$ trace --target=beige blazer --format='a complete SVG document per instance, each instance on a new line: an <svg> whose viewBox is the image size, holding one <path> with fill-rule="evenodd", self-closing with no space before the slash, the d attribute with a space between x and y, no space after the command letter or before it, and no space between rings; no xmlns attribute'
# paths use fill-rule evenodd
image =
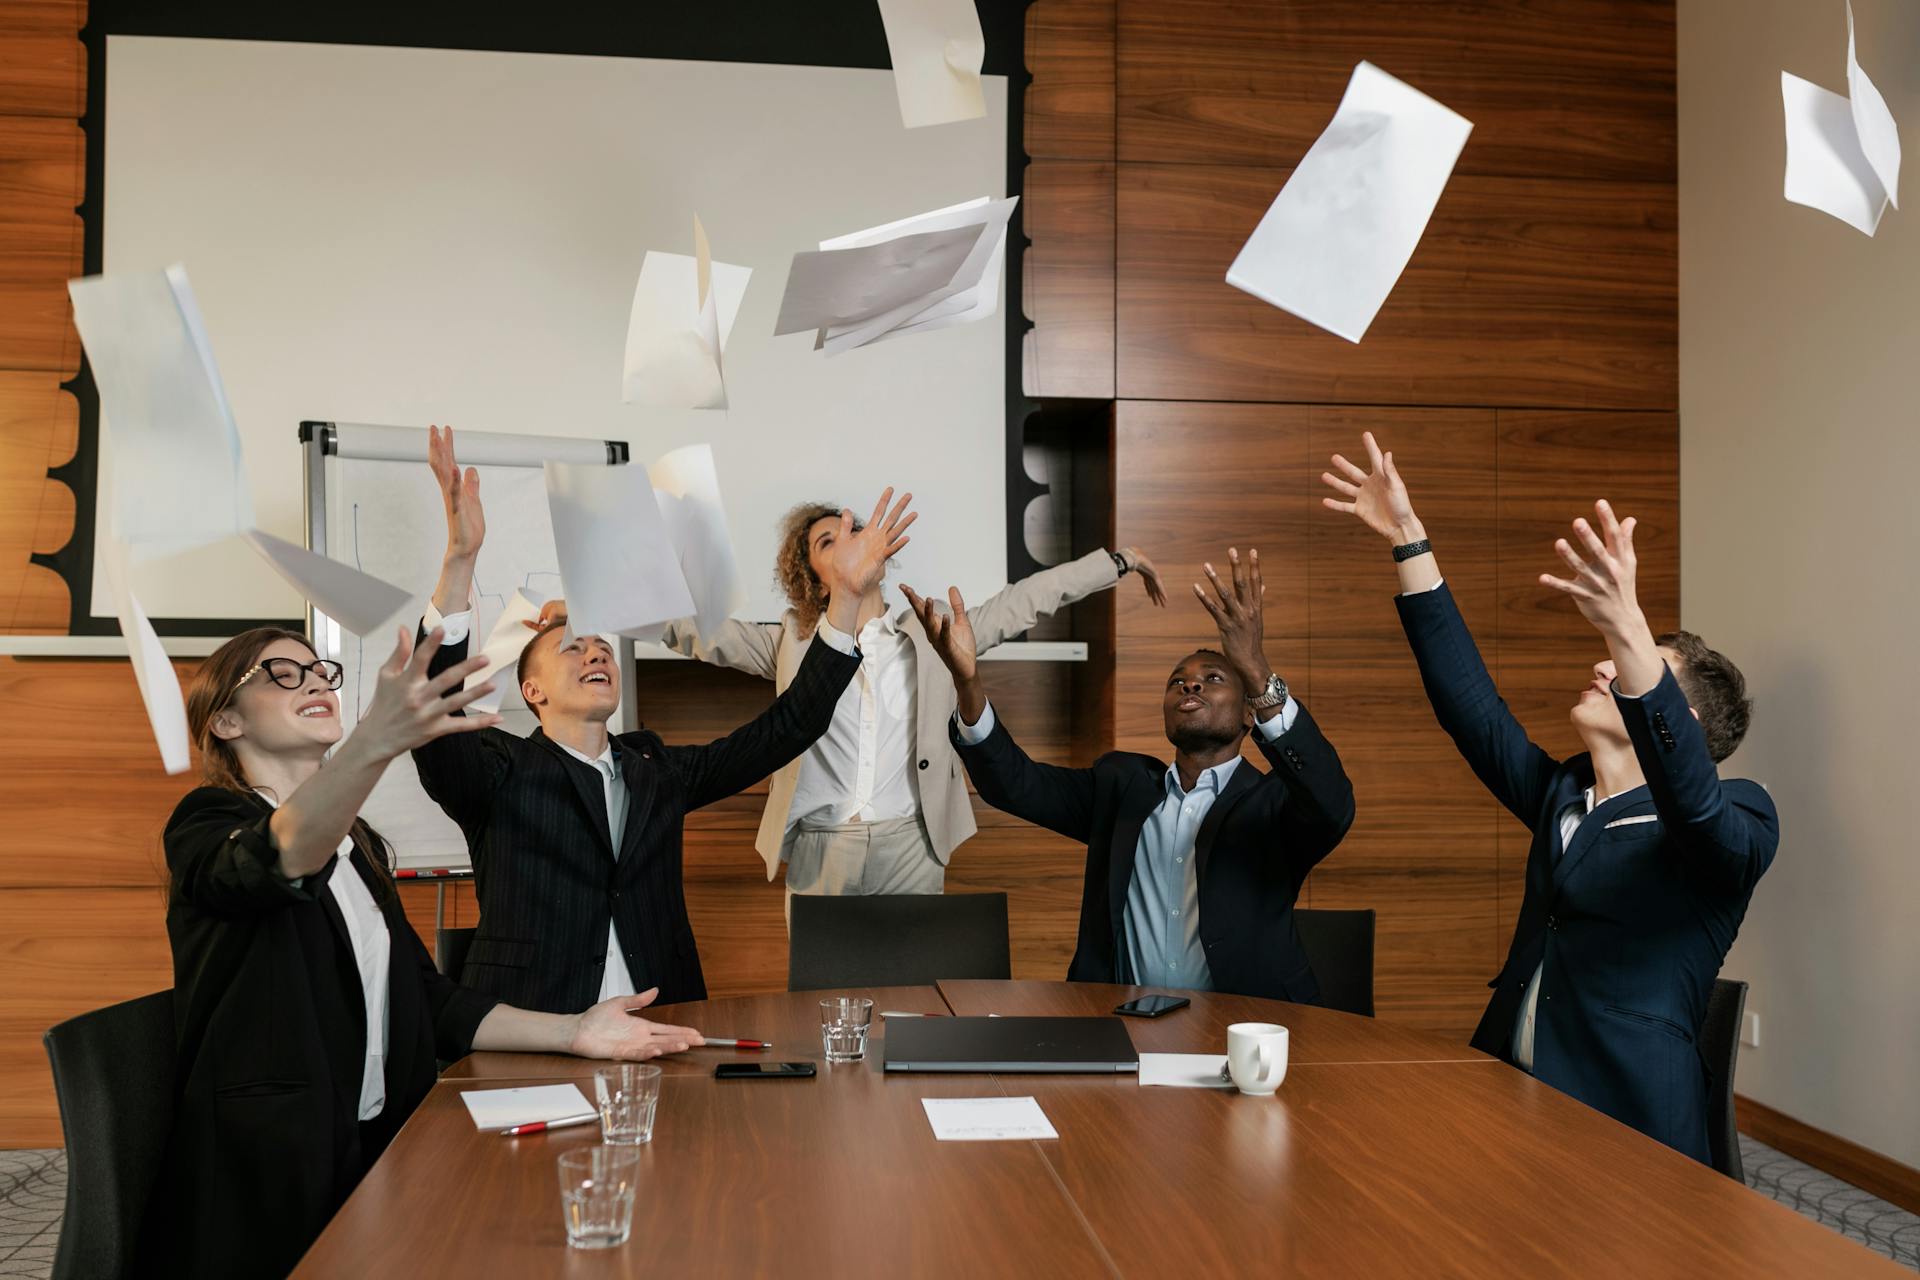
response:
<svg viewBox="0 0 1920 1280"><path fill-rule="evenodd" d="M896 620L915 646L917 709L915 737L922 814L934 851L944 865L955 849L977 831L959 759L950 744L947 725L958 704L952 680L911 609L903 606ZM1116 584L1118 574L1111 555L1103 549L1012 584L968 610L980 653L1028 630L1038 618ZM796 615L790 610L779 623L724 622L712 635L701 635L691 617L670 623L660 641L681 654L771 679L782 694L793 679L813 633L801 629ZM773 774L768 802L755 842L772 881L784 857L787 822L805 754Z"/></svg>

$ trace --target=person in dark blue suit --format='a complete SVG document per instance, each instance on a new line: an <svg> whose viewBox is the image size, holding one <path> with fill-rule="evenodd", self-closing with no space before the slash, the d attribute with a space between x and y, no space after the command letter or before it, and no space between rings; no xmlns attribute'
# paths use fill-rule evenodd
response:
<svg viewBox="0 0 1920 1280"><path fill-rule="evenodd" d="M1717 769L1746 733L1751 707L1739 669L1688 631L1655 637L1635 599L1634 519L1620 521L1604 500L1554 548L1572 576L1541 575L1541 585L1569 596L1601 634L1609 651L1570 713L1587 751L1561 762L1534 744L1498 694L1449 591L1391 456L1365 435L1370 470L1337 455L1322 479L1342 496L1324 505L1356 516L1393 543L1401 584L1399 612L1436 716L1483 784L1533 831L1523 901L1508 955L1471 1044L1697 1160L1708 1162L1708 1068L1698 1044L1714 980L1779 841L1778 816L1765 790L1751 780L1721 780Z"/></svg>

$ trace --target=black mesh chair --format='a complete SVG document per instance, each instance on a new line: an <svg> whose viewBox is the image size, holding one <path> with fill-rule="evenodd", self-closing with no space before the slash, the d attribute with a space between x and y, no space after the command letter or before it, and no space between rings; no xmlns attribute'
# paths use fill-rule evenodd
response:
<svg viewBox="0 0 1920 1280"><path fill-rule="evenodd" d="M941 979L1007 979L1011 976L1007 897L1004 893L850 896L794 896L791 906L788 990L929 984Z"/></svg>
<svg viewBox="0 0 1920 1280"><path fill-rule="evenodd" d="M172 991L168 990L84 1014L51 1027L42 1037L50 1062L66 1143L68 1175L64 1214L53 1269L55 1280L83 1277L121 1277L135 1274L134 1257L144 1212L152 1193L172 1124L176 1035Z"/></svg>
<svg viewBox="0 0 1920 1280"><path fill-rule="evenodd" d="M1293 913L1299 937L1320 987L1320 1004L1325 1007L1370 1017L1374 1015L1374 978L1375 912L1371 910L1325 910L1296 908Z"/></svg>
<svg viewBox="0 0 1920 1280"><path fill-rule="evenodd" d="M1710 1074L1708 1103L1709 1147L1713 1167L1734 1180L1745 1182L1736 1126L1734 1103L1734 1079L1738 1056L1739 1036L1748 984L1743 981L1716 978L1699 1039L1699 1051Z"/></svg>
<svg viewBox="0 0 1920 1280"><path fill-rule="evenodd" d="M444 975L458 981L469 949L476 933L476 928L442 928L436 929L434 953L436 968Z"/></svg>

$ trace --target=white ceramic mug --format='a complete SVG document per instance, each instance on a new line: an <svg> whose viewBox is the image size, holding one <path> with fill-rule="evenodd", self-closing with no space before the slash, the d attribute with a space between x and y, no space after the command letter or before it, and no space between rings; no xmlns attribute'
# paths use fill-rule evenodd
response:
<svg viewBox="0 0 1920 1280"><path fill-rule="evenodd" d="M1285 1079L1288 1062L1289 1035L1286 1026L1268 1023L1238 1023L1228 1027L1228 1063L1231 1077L1241 1093L1256 1096L1271 1096Z"/></svg>

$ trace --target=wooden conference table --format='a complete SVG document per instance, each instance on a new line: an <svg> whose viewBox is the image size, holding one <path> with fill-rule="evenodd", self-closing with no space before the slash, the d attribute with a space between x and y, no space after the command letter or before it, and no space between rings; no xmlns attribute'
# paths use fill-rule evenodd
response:
<svg viewBox="0 0 1920 1280"><path fill-rule="evenodd" d="M558 1152L598 1141L594 1126L513 1139L476 1131L459 1096L467 1089L574 1079L591 1099L594 1063L560 1056L478 1053L452 1066L301 1263L297 1276L980 1275L1184 1275L1777 1276L1910 1274L1836 1234L1485 1056L1439 1037L1332 1011L1240 997L1191 993L1191 1008L1127 1025L1141 1051L1223 1052L1228 1023L1275 1020L1291 1028L1290 1069L1276 1097L1261 1099L1216 1090L1142 1087L1131 1076L885 1075L883 1010L968 1015L1102 1014L1146 988L1042 982L945 981L934 987L868 989L877 1013L866 1062L828 1066L821 1054L816 992L782 993L662 1007L661 1017L714 1034L773 1039L766 1056L709 1048L668 1059L653 1142L642 1148L642 1183L628 1245L594 1253L566 1247L555 1167ZM1056 1142L936 1142L920 1102L922 1097L1034 1096L1060 1136ZM715 1081L713 1063L747 1057L818 1062L814 1080Z"/></svg>

